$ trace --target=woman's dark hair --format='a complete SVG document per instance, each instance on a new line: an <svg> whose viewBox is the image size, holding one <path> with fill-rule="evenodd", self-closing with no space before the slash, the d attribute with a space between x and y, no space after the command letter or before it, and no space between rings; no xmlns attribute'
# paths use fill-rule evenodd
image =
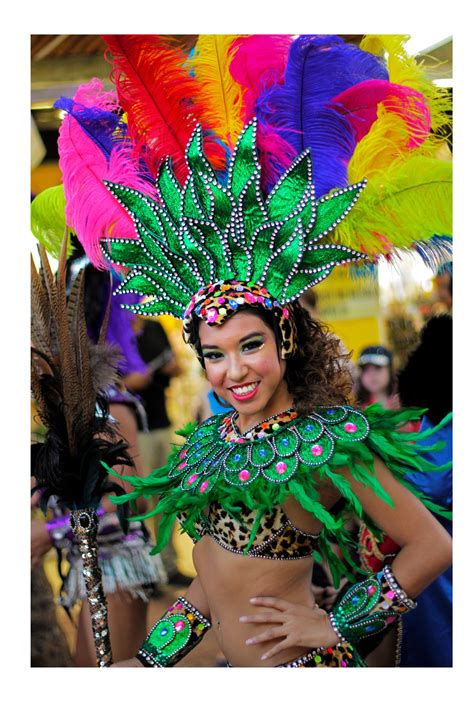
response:
<svg viewBox="0 0 474 711"><path fill-rule="evenodd" d="M326 325L313 320L307 310L296 301L292 305L297 331L297 353L286 361L286 369L284 378L287 383L289 392L294 398L294 406L299 414L306 415L319 406L328 406L349 403L352 387L352 380L346 364L351 355L341 353L339 339L331 333ZM259 316L273 331L277 344L280 345L280 333L273 312L259 307L250 306L239 309L238 313L246 311ZM192 322L190 336L200 352L199 329L200 320L196 317Z"/></svg>

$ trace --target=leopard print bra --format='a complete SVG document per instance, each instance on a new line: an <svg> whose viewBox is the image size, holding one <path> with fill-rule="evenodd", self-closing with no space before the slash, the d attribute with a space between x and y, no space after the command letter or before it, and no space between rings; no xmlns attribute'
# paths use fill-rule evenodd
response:
<svg viewBox="0 0 474 711"><path fill-rule="evenodd" d="M293 560L311 557L319 535L305 532L297 528L286 515L280 506L261 517L256 535L249 548L250 535L256 523L257 512L249 509L242 504L239 511L231 514L224 509L219 502L215 501L210 504L208 512L202 515L201 520L196 527L198 535L193 538L197 542L203 535L208 535L222 547L234 553L254 557L276 560ZM235 412L224 418L221 430L221 437L229 441L241 439L260 439L271 429L295 418L298 414L293 409L275 416L244 434L239 433L234 422ZM182 523L185 517L181 513L177 518Z"/></svg>

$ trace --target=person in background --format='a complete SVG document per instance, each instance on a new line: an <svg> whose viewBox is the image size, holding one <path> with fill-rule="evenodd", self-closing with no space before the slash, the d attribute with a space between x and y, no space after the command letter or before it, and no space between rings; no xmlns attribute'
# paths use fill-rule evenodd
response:
<svg viewBox="0 0 474 711"><path fill-rule="evenodd" d="M452 567L448 567L418 598L416 611L399 623L397 634L389 633L368 659L369 666L442 667L452 667ZM446 314L431 318L422 330L419 343L398 375L399 398L403 407L427 408L418 431L422 432L440 424L452 409L452 317ZM447 467L444 471L434 473L421 470L407 474L405 479L439 506L452 512L452 422L448 421L423 442L425 446L439 445L441 449L425 452L424 456L429 463ZM401 549L387 534L381 540L377 540L362 526L359 542L363 567L372 572L377 572ZM438 515L438 520L448 533L452 536L452 522Z"/></svg>
<svg viewBox="0 0 474 711"><path fill-rule="evenodd" d="M449 313L431 318L422 331L420 343L398 377L400 398L403 406L409 406L427 408L420 427L420 433L440 423L452 409L452 319ZM400 667L452 667L452 567L450 567L419 595L417 609L403 620ZM435 473L416 471L406 477L416 488L431 498L434 502L452 512L452 421L449 421L424 441L426 445L444 444L443 448L428 452L424 455L429 462L446 467L444 471ZM439 521L450 535L452 535L452 521L437 517Z"/></svg>
<svg viewBox="0 0 474 711"><path fill-rule="evenodd" d="M377 401L388 409L396 409L399 405L395 390L395 374L393 368L393 359L391 351L381 345L376 345L363 348L358 360L359 375L355 389L357 403L363 408Z"/></svg>
<svg viewBox="0 0 474 711"><path fill-rule="evenodd" d="M139 318L135 316L132 323L139 355L152 372L150 379L142 387L140 383L135 384L135 389L143 403L147 417L147 428L139 424L138 443L144 470L147 474L165 464L170 453L173 436L173 431L166 407L166 390L170 383L171 378L179 376L182 372L163 327L159 321ZM170 542L160 554L165 566L169 585L188 586L192 579L180 572L177 567L176 552Z"/></svg>
<svg viewBox="0 0 474 711"><path fill-rule="evenodd" d="M439 269L435 277L434 282L435 302L434 309L435 313L446 313L450 314L452 310L452 299L453 281L451 264Z"/></svg>

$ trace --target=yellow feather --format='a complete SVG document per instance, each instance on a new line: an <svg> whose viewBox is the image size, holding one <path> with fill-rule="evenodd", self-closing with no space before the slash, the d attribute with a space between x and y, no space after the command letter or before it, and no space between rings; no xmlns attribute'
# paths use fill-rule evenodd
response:
<svg viewBox="0 0 474 711"><path fill-rule="evenodd" d="M216 135L232 147L239 135L243 127L242 115L243 111L243 89L231 76L229 68L234 53L231 49L232 44L240 35L200 35L195 47L194 55L187 60L186 67L193 72L200 86L199 102L205 109L204 115Z"/></svg>
<svg viewBox="0 0 474 711"><path fill-rule="evenodd" d="M443 161L423 155L414 151L409 158L401 157L369 181L359 200L349 214L336 229L334 241L354 249L363 251L372 256L387 253L394 249L406 249L411 247L414 242L429 242L434 235L445 236L452 236L452 165L450 161Z"/></svg>
<svg viewBox="0 0 474 711"><path fill-rule="evenodd" d="M410 138L406 123L400 116L386 109L383 105L379 105L376 120L367 134L357 145L348 166L348 177L349 183L355 183L365 178L383 180L383 171L389 167L396 160L409 160L415 155L421 155L434 156L439 150L439 139L431 133L415 151L408 148Z"/></svg>
<svg viewBox="0 0 474 711"><path fill-rule="evenodd" d="M366 35L361 42L360 48L365 51L386 57L390 81L397 84L405 85L422 93L427 101L431 116L432 129L436 130L448 123L446 112L450 111L452 107L451 96L449 90L437 86L427 78L425 67L422 62L418 63L415 58L409 55L403 45L409 39L409 35Z"/></svg>

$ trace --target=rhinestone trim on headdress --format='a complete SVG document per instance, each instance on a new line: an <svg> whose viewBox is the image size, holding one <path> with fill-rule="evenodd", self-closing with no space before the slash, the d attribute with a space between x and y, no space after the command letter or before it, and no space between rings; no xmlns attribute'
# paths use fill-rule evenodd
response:
<svg viewBox="0 0 474 711"><path fill-rule="evenodd" d="M260 182L261 170L256 145L257 122L254 118L243 130L238 140L229 166L227 186L222 186L203 151L202 127L197 126L186 148L189 175L182 189L174 176L169 159L161 165L157 180L157 201L122 185L106 182L107 188L134 220L137 240L115 238L103 241L103 250L108 259L131 270L117 291L150 297L145 303L123 306L142 315L168 314L189 320L203 302L202 295L217 285L242 285L246 293L255 293L272 303L273 309L282 309L300 296L305 290L326 278L336 265L367 258L362 254L339 244L318 244L319 240L333 230L353 207L365 185L365 181L334 192L316 200L312 179L310 150L303 151L280 178L265 200L262 194ZM241 305L235 297L236 309L231 301L223 303L225 314L210 306L196 314L210 323L221 323Z"/></svg>

